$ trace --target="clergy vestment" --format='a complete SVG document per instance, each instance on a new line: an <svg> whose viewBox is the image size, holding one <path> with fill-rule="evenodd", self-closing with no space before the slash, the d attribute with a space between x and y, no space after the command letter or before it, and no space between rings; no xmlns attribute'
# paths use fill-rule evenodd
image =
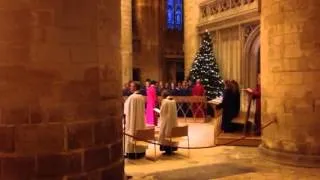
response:
<svg viewBox="0 0 320 180"><path fill-rule="evenodd" d="M154 109L156 106L157 96L156 89L154 85L151 85L151 86L147 88L147 98L146 115L146 123L149 125L156 125L155 122Z"/></svg>
<svg viewBox="0 0 320 180"><path fill-rule="evenodd" d="M177 109L176 102L173 98L169 97L163 99L161 104L160 113L160 129L159 140L160 144L165 145L169 142L165 139L168 138L171 136L172 127L173 128L177 126ZM170 151L170 149L175 150L178 148L172 148L164 146L162 146L161 145L160 150L163 150Z"/></svg>
<svg viewBox="0 0 320 180"><path fill-rule="evenodd" d="M136 92L131 95L128 98L125 102L124 107L125 120L126 122L125 128L125 132L130 135L134 135L137 130L145 129L144 115L145 111L145 97L137 92ZM125 152L128 153L134 153L134 143L133 138L126 136L125 139ZM136 146L135 151L136 149L136 153L145 153L145 151L146 147L142 146Z"/></svg>

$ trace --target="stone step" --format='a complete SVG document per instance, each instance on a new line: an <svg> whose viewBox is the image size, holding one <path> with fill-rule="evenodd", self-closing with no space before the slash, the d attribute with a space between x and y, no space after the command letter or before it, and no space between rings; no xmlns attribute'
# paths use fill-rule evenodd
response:
<svg viewBox="0 0 320 180"><path fill-rule="evenodd" d="M222 133L220 134L219 134L216 140L216 144L219 145L227 144L230 146L245 146L256 147L260 145L261 141L261 137L259 136L246 135L248 136L244 139L241 139L244 136L243 134L239 133ZM237 139L240 139L242 140L237 141ZM230 145L229 142L232 142Z"/></svg>

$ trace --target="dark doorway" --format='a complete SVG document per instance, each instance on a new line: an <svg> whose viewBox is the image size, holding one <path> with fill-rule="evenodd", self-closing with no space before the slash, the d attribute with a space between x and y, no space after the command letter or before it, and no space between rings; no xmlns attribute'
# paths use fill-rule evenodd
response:
<svg viewBox="0 0 320 180"><path fill-rule="evenodd" d="M141 81L141 70L138 68L133 68L133 74L132 78L133 76L133 81Z"/></svg>
<svg viewBox="0 0 320 180"><path fill-rule="evenodd" d="M177 62L176 65L176 82L180 82L184 80L185 79L184 74L184 63L182 62Z"/></svg>

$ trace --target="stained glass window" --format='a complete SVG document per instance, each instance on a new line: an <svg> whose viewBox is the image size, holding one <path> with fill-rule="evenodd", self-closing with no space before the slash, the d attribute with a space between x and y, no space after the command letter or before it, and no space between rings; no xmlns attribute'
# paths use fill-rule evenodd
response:
<svg viewBox="0 0 320 180"><path fill-rule="evenodd" d="M175 28L179 30L183 29L182 28L182 0L176 0L175 13Z"/></svg>
<svg viewBox="0 0 320 180"><path fill-rule="evenodd" d="M182 29L183 21L183 1L181 0L167 0L167 28L170 29L175 29L180 30Z"/></svg>
<svg viewBox="0 0 320 180"><path fill-rule="evenodd" d="M167 23L168 29L174 29L175 20L174 19L174 0L167 0Z"/></svg>

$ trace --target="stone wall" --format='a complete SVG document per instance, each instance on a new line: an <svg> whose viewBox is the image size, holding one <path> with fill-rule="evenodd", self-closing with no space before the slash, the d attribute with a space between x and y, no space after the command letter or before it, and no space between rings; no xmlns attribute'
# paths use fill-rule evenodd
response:
<svg viewBox="0 0 320 180"><path fill-rule="evenodd" d="M262 152L270 158L279 162L284 163L306 166L319 166L320 162L320 134L319 130L320 122L320 102L320 86L318 83L320 79L320 65L319 61L320 51L320 10L320 1L316 0L312 0L302 1L298 0L290 1L284 1L264 0L262 3L261 20L262 24L261 31L261 51L262 59L261 63L262 71L262 102L263 122L267 122L270 120L277 120L277 122L263 131L263 137Z"/></svg>
<svg viewBox="0 0 320 180"><path fill-rule="evenodd" d="M132 59L133 61L132 52L132 0L121 0L121 42L122 70L122 83L125 83L131 80L132 80Z"/></svg>
<svg viewBox="0 0 320 180"><path fill-rule="evenodd" d="M156 80L159 80L161 76L161 71L162 65L160 57L160 21L160 1L140 0L135 0L133 4L135 9L135 13L133 17L135 22L134 27L134 32L133 36L136 43L134 43L133 62L133 67L141 69L141 80L143 81L148 78Z"/></svg>
<svg viewBox="0 0 320 180"><path fill-rule="evenodd" d="M200 3L204 1L205 0L185 0L184 3L184 44L185 72L185 76L187 77L191 68L194 59L199 46L199 37L197 27L199 21L200 13Z"/></svg>
<svg viewBox="0 0 320 180"><path fill-rule="evenodd" d="M121 76L120 45L120 0L44 0L42 1L0 1L0 90L1 94L0 101L0 160L1 164L0 179L7 180L52 179L58 180L85 179L120 179L123 175L123 166L120 109Z"/></svg>

